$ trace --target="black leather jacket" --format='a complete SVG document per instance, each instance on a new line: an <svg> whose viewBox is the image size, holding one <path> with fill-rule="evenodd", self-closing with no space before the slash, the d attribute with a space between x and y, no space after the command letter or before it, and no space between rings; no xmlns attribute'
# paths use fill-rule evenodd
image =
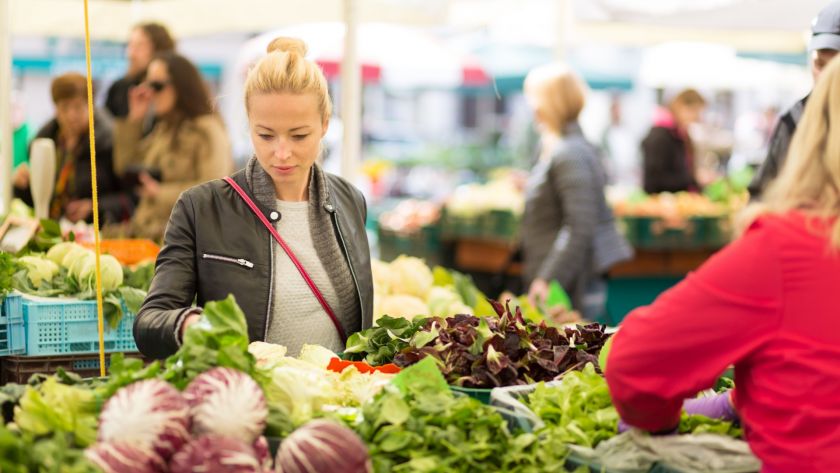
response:
<svg viewBox="0 0 840 473"><path fill-rule="evenodd" d="M271 246L276 244L270 234L232 187L222 180L216 180L193 188L183 193L174 208L165 234L164 245L157 259L156 272L148 295L134 324L134 335L139 350L147 357L160 359L173 354L178 348L175 332L180 319L195 301L201 308L207 301L222 300L232 293L246 315L250 341L264 340L269 324L274 260ZM365 230L366 208L364 198L358 190L338 176L326 175L329 198L322 207L331 217L340 246L350 266L358 294L362 317L361 325L364 330L372 325L373 288L368 241ZM231 176L249 195L268 219L273 222L279 214L259 203L248 184L243 170ZM202 257L203 253L230 257L228 262Z"/></svg>

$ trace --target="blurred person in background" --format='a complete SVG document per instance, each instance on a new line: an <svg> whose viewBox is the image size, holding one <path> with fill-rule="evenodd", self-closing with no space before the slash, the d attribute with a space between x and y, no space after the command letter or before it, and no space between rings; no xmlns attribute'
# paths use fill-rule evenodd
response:
<svg viewBox="0 0 840 473"><path fill-rule="evenodd" d="M658 108L654 117L654 125L642 142L643 164L643 188L646 193L691 191L699 191L700 187L695 172L697 166L693 144L688 130L691 125L699 121L706 106L706 101L700 93L693 89L684 89L671 98L666 98L666 106Z"/></svg>
<svg viewBox="0 0 840 473"><path fill-rule="evenodd" d="M35 138L48 138L54 141L56 149L56 178L53 195L49 209L49 217L56 220L64 216L74 223L79 221L92 222L92 198L88 103L86 77L77 73L67 73L53 79L51 87L52 100L55 106L55 117L41 128ZM134 207L131 195L120 191L118 180L114 172L112 158L112 125L104 113L95 112L95 135L99 215L102 223L117 223L129 219ZM30 177L28 164L22 163L16 169L13 177L14 195L32 207L33 201L30 190Z"/></svg>
<svg viewBox="0 0 840 473"><path fill-rule="evenodd" d="M527 75L524 86L525 95L532 109L541 134L540 158L532 170L526 186L526 202L521 229L525 287L529 287L529 298L539 307L547 298L549 281L557 280L571 297L574 309L590 320L602 316L606 300L605 274L614 264L632 257L632 249L616 228L616 222L604 194L606 177L597 149L586 140L578 123L578 117L585 104L585 86L579 77L565 65L554 64L536 68Z"/></svg>
<svg viewBox="0 0 840 473"><path fill-rule="evenodd" d="M750 193L753 198L759 198L767 186L779 173L785 160L792 137L802 116L810 94L797 102L780 116L769 142L769 147L765 158L749 187ZM840 51L840 1L833 1L821 10L813 21L811 30L812 34L809 44L809 49L811 72L816 83L824 67Z"/></svg>
<svg viewBox="0 0 840 473"><path fill-rule="evenodd" d="M142 23L132 28L126 48L126 58L128 62L128 68L125 76L114 82L108 90L105 106L114 118L125 118L129 112L129 93L130 89L140 84L151 61L156 54L175 50L176 45L175 41L165 26L158 23Z"/></svg>
<svg viewBox="0 0 840 473"><path fill-rule="evenodd" d="M747 227L743 234L675 287L662 294L652 305L637 309L624 320L613 341L605 371L613 402L625 423L651 432L670 432L678 426L681 410L708 417L741 422L750 448L763 463L762 473L836 472L840 451L840 403L836 402L840 386L840 325L836 293L840 276L840 59L834 59L827 67L808 102L790 146L788 160L777 180L770 184L761 201L746 212ZM735 388L731 391L694 400L697 393L710 388L731 364L735 367Z"/></svg>
<svg viewBox="0 0 840 473"><path fill-rule="evenodd" d="M124 177L125 181L137 186L140 199L129 232L135 236L157 240L161 238L172 209L180 194L189 188L210 180L221 178L233 170L231 145L221 118L214 112L208 90L198 70L188 59L173 52L158 54L149 66L145 82L129 91L129 114L125 119L117 120L115 128L115 167L118 174ZM156 124L148 136L143 137L143 119L152 107L156 117Z"/></svg>

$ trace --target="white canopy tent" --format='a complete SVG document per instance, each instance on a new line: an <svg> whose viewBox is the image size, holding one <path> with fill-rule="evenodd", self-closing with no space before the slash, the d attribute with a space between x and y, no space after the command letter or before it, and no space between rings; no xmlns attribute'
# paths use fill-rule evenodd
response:
<svg viewBox="0 0 840 473"><path fill-rule="evenodd" d="M360 162L361 73L356 48L358 22L392 22L417 25L440 24L444 22L449 0L239 0L235 3L227 0L89 0L92 39L123 41L132 26L138 22L156 20L164 22L178 38L225 32L250 32L274 29L282 26L313 22L340 21L346 23L342 72L342 107L344 138L341 170L351 180ZM84 37L84 17L83 2L76 0L0 0L0 30L7 34L0 34L0 143L11 143L11 36ZM4 214L11 199L11 146L1 146L0 151L0 169L4 170L0 185L0 214Z"/></svg>
<svg viewBox="0 0 840 473"><path fill-rule="evenodd" d="M179 38L213 33L263 31L309 22L342 21L348 24L342 68L343 91L360 90L359 61L355 51L357 24L370 21L446 26L455 31L487 29L497 38L556 48L559 57L576 44L602 44L649 46L668 41L719 43L740 50L777 53L801 53L807 43L807 31L811 20L827 0L644 0L238 0L90 0L93 39L124 40L131 25L144 20L163 20ZM82 0L0 0L0 31L8 34L0 34L0 126L2 143L11 143L10 108L11 78L10 35L74 37L84 36ZM358 149L359 131L359 94L344 94L345 153L347 161L343 169L348 170L358 162L358 154L347 153ZM9 203L10 178L0 179L0 214ZM6 177L11 167L11 146L1 146L0 167Z"/></svg>

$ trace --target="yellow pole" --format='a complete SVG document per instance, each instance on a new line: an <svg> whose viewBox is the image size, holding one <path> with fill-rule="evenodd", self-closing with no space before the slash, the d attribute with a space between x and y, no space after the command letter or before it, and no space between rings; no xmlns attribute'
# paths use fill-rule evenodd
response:
<svg viewBox="0 0 840 473"><path fill-rule="evenodd" d="M99 346L100 376L106 376L104 345L104 325L102 291L100 258L101 254L98 209L98 200L96 170L95 131L93 94L92 84L91 57L88 0L84 0L85 28L85 44L87 75L87 90L89 122L89 140L91 161L92 207L95 244L95 268Z"/></svg>

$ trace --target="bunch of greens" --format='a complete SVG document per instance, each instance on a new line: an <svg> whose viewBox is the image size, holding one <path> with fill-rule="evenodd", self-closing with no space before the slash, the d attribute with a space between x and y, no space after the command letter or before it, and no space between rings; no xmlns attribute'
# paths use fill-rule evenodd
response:
<svg viewBox="0 0 840 473"><path fill-rule="evenodd" d="M6 294L10 292L13 288L14 275L19 271L20 267L14 257L8 253L0 251L0 302L1 304Z"/></svg>
<svg viewBox="0 0 840 473"><path fill-rule="evenodd" d="M412 336L425 324L425 319L419 318L410 321L403 318L395 318L385 315L380 318L372 328L354 334L348 339L344 355L348 360L357 361L364 361L374 367L392 362L396 354L408 347Z"/></svg>
<svg viewBox="0 0 840 473"><path fill-rule="evenodd" d="M20 434L12 431L0 424L0 471L7 473L99 473L100 469L88 462L84 457L84 450L74 445L71 439L67 434L59 432L43 437L35 437L29 434Z"/></svg>
<svg viewBox="0 0 840 473"><path fill-rule="evenodd" d="M394 357L394 362L401 367L409 366L428 356L437 359L448 382L453 385L475 388L487 388L526 384L550 380L568 371L582 368L587 363L598 364L597 356L608 336L604 332L604 326L597 324L561 329L549 326L545 323L535 324L525 320L519 307L513 314L508 304L505 308L497 302L490 301L497 315L493 317L477 317L469 315L458 315L444 319L437 317L427 319L420 330L413 335L407 347Z"/></svg>
<svg viewBox="0 0 840 473"><path fill-rule="evenodd" d="M690 415L683 411L681 415L679 430L679 434L715 434L727 436L735 438L743 438L743 431L741 427L730 421L710 418L702 415L694 414Z"/></svg>
<svg viewBox="0 0 840 473"><path fill-rule="evenodd" d="M150 261L148 262L142 263L132 268L124 267L124 285L133 288L148 292L152 280L154 276L155 268L155 261Z"/></svg>
<svg viewBox="0 0 840 473"><path fill-rule="evenodd" d="M619 416L612 404L608 387L603 377L598 374L592 364L587 364L583 370L567 373L559 384L548 386L541 382L523 401L545 424L545 429L564 442L593 448L599 443L616 435Z"/></svg>
<svg viewBox="0 0 840 473"><path fill-rule="evenodd" d="M187 328L182 345L178 352L167 359L165 364L166 369L162 375L163 379L182 390L198 375L215 367L226 367L238 370L251 376L263 386L268 382L256 368L256 359L248 351L249 340L245 315L236 303L234 296L230 295L225 300L206 303L200 320Z"/></svg>
<svg viewBox="0 0 840 473"><path fill-rule="evenodd" d="M395 382L363 408L363 421L354 427L368 445L375 472L450 472L503 471L519 473L562 471L567 449L562 443L552 438L541 439L533 434L513 435L508 431L506 422L496 410L472 398L453 395L431 359L403 371Z"/></svg>
<svg viewBox="0 0 840 473"><path fill-rule="evenodd" d="M453 270L448 270L437 265L433 270L433 285L439 287L451 287L459 296L465 305L473 309L473 314L492 314L493 308L489 303L487 298L475 285L471 277Z"/></svg>

